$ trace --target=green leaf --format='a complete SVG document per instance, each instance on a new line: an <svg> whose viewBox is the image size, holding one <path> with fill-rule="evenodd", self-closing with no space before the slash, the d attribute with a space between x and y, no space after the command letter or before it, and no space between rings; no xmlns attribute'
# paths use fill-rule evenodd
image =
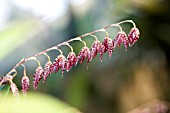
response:
<svg viewBox="0 0 170 113"><path fill-rule="evenodd" d="M80 111L73 107L63 102L62 101L51 96L38 93L33 93L35 94L30 93L25 97L17 97L17 98L12 96L8 96L8 97L5 101L1 102L0 107L1 107L0 112L1 113L81 113Z"/></svg>

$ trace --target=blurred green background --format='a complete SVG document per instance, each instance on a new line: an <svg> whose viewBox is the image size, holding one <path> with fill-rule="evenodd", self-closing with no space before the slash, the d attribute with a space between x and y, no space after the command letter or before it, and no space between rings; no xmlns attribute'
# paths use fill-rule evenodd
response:
<svg viewBox="0 0 170 113"><path fill-rule="evenodd" d="M4 75L17 63L23 58L26 58L34 54L72 38L83 34L123 20L130 19L134 20L141 33L140 39L125 53L123 46L115 49L111 59L105 53L102 64L98 56L89 63L87 71L86 62L73 68L67 74L65 71L63 79L61 76L61 72L49 76L48 80L44 83L40 83L37 90L33 92L33 87L32 83L34 70L37 66L36 62L32 61L25 63L27 70L27 74L30 78L31 82L31 86L28 92L41 93L51 95L55 98L58 98L66 103L79 109L84 113L125 113L139 105L154 99L160 99L170 101L170 89L169 85L170 81L169 71L170 65L170 33L170 16L169 12L170 8L170 0L45 0L41 1L27 0L0 0L0 76ZM23 74L23 67L17 68L18 74L14 81L21 90L21 83L20 81ZM84 45L80 42L76 41L69 44L72 45L76 54L77 54ZM118 28L108 28L109 36L113 39L118 31ZM56 50L48 52L52 61L60 54ZM126 23L121 26L127 34L132 26L130 23ZM87 43L90 48L95 38L92 37L85 37L84 39ZM38 58L43 66L48 59L43 55ZM62 46L61 49L66 56L70 50L67 46ZM104 39L105 33L96 33L100 41Z"/></svg>

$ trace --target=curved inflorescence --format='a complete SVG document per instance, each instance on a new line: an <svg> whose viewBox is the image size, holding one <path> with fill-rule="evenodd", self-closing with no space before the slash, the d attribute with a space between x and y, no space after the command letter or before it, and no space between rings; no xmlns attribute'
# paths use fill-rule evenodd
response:
<svg viewBox="0 0 170 113"><path fill-rule="evenodd" d="M88 63L99 54L101 62L102 62L102 57L104 53L108 52L109 57L111 58L113 51L116 47L118 47L123 44L125 48L125 51L127 51L129 45L130 48L139 38L140 33L134 22L131 20L126 20L121 22L114 24L112 24L103 28L80 36L64 42L48 49L38 53L28 58L24 59L23 59L17 64L14 67L10 72L8 72L6 76L4 76L0 77L0 86L4 85L9 83L10 85L11 92L12 92L14 96L18 96L19 92L17 86L13 81L14 78L17 74L16 68L22 65L24 68L24 72L23 76L21 80L22 91L24 95L26 94L29 88L30 84L29 78L26 74L26 68L24 64L26 62L30 60L35 60L38 64L38 66L35 71L33 78L33 85L35 90L42 78L43 79L43 83L47 80L48 76L52 74L53 73L57 73L61 68L62 77L65 71L69 72L71 68L79 63L83 63L86 59L87 64ZM71 42L77 40L83 43L84 45L80 51L76 57L76 53L73 51L73 47L70 44ZM111 27L115 26L119 27L120 31L119 31L114 39L110 38L106 29ZM120 26L120 24L125 23L129 22L133 24L133 26L127 36ZM92 36L96 39L93 43L91 47L91 48L86 47L86 42L81 39L86 36ZM54 50L54 49L58 50L60 53L56 59L52 62L47 54L48 51ZM41 55L44 54L48 59L48 60L43 68L40 63L36 58L37 56ZM64 56L59 48L59 47L63 45L67 45L71 50L67 56L67 57ZM100 42L96 36L93 34L103 31L106 33L106 36L102 42Z"/></svg>

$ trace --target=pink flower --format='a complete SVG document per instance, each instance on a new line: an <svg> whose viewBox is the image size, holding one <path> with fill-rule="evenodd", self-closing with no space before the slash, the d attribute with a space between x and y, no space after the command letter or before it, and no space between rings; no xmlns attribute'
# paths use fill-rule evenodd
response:
<svg viewBox="0 0 170 113"><path fill-rule="evenodd" d="M52 62L50 61L48 61L45 65L44 69L43 82L45 82L50 74L52 74L53 70L52 72Z"/></svg>
<svg viewBox="0 0 170 113"><path fill-rule="evenodd" d="M10 82L10 87L11 91L13 94L13 96L19 96L18 88L17 88L16 84L12 82L11 84Z"/></svg>
<svg viewBox="0 0 170 113"><path fill-rule="evenodd" d="M34 89L36 89L38 84L40 81L43 75L44 71L42 67L40 66L38 66L36 70L35 70L33 83L34 85Z"/></svg>
<svg viewBox="0 0 170 113"><path fill-rule="evenodd" d="M66 70L67 72L71 69L73 65L75 65L77 61L76 54L74 52L70 52L67 57L67 63Z"/></svg>
<svg viewBox="0 0 170 113"><path fill-rule="evenodd" d="M103 52L104 54L107 50L110 58L111 58L112 52L113 52L114 44L114 43L110 37L105 37L103 43L101 44L105 47L101 47L103 48Z"/></svg>
<svg viewBox="0 0 170 113"><path fill-rule="evenodd" d="M22 92L25 94L26 93L28 89L30 84L29 83L29 78L27 76L23 76L21 81L22 85Z"/></svg>
<svg viewBox="0 0 170 113"><path fill-rule="evenodd" d="M108 48L108 52L110 59L111 57L113 52L114 46L114 42L110 39L107 44Z"/></svg>
<svg viewBox="0 0 170 113"><path fill-rule="evenodd" d="M115 39L114 40L114 49L117 45L118 48L123 42L124 44L125 49L126 51L129 44L128 37L127 37L125 32L121 31L122 32L118 32L118 34L117 34Z"/></svg>
<svg viewBox="0 0 170 113"><path fill-rule="evenodd" d="M102 44L101 43L99 51L100 55L100 59L102 63L102 57L105 50L105 46Z"/></svg>
<svg viewBox="0 0 170 113"><path fill-rule="evenodd" d="M104 49L103 53L105 53L108 49L108 43L110 39L111 41L110 37L105 37L103 42L102 43L103 47L104 45Z"/></svg>
<svg viewBox="0 0 170 113"><path fill-rule="evenodd" d="M88 47L83 47L80 51L78 55L76 64L76 66L79 60L81 65L82 62L83 64L83 62L87 57L87 62L88 64L91 60L91 56L90 51Z"/></svg>
<svg viewBox="0 0 170 113"><path fill-rule="evenodd" d="M98 53L99 53L101 45L100 41L94 41L93 45L92 45L91 49L90 53L91 51L91 57L94 58L95 58Z"/></svg>
<svg viewBox="0 0 170 113"><path fill-rule="evenodd" d="M129 45L132 46L139 38L140 33L138 29L134 27L134 28L131 29L128 35Z"/></svg>
<svg viewBox="0 0 170 113"><path fill-rule="evenodd" d="M100 41L94 41L94 42L91 49L91 58L95 58L98 53L100 53L100 59L102 63L102 57L103 53L105 53L106 52L108 48L107 41L108 41L110 40L106 38L106 40L105 38L103 44L100 43Z"/></svg>
<svg viewBox="0 0 170 113"><path fill-rule="evenodd" d="M66 68L67 64L67 60L63 55L59 55L55 60L53 63L53 71L55 71L57 73L60 68L62 69L62 76L64 72L64 71Z"/></svg>

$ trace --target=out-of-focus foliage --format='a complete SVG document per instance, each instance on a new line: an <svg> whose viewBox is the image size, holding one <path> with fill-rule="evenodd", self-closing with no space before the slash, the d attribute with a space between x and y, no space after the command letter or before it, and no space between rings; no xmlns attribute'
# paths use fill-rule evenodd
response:
<svg viewBox="0 0 170 113"><path fill-rule="evenodd" d="M30 94L26 97L13 97L12 95L8 95L6 99L2 101L1 101L0 105L1 107L0 112L3 113L48 113L46 112L53 113L81 113L80 111L73 107L72 107L61 101L60 100L48 95L43 94L36 92L38 93L28 93Z"/></svg>

